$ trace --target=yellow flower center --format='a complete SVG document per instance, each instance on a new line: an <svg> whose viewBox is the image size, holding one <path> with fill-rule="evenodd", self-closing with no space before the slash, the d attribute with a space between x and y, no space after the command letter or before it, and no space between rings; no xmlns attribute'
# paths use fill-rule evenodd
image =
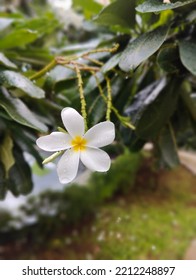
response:
<svg viewBox="0 0 196 280"><path fill-rule="evenodd" d="M86 139L85 139L80 136L76 136L71 142L71 144L73 147L74 151L84 151L86 149L86 145L87 143Z"/></svg>

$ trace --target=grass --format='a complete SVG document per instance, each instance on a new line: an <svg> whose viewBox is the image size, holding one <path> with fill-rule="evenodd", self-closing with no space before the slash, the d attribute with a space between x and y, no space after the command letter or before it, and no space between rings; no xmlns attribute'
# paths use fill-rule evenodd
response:
<svg viewBox="0 0 196 280"><path fill-rule="evenodd" d="M24 245L18 241L16 250L11 244L10 254L14 254L16 259L113 259L117 260L126 259L183 259L185 253L192 240L196 238L196 178L184 168L180 167L171 171L163 171L157 172L153 170L152 164L148 158L139 170L134 183L130 179L130 187L125 188L125 183L128 184L129 180L122 177L123 169L123 164L127 169L127 154L125 158L122 157L112 169L111 173L107 175L101 185L101 179L95 175L90 181L90 186L97 191L96 182L103 189L109 187L114 192L112 197L111 193L104 192L104 202L97 207L95 204L96 215L95 219L84 220L69 227L67 225L54 232L53 224L51 227L49 236L40 243L35 240L33 241L27 237L27 242L30 246L27 245L23 238ZM75 198L72 193L76 189L72 188L70 193L76 200L76 205L80 204L79 198L83 200L83 193L82 188L80 195ZM119 192L119 183L121 186L124 182L124 189ZM115 181L116 185L115 188L110 184ZM69 213L75 210L71 207ZM116 172L121 168L119 174Z"/></svg>
<svg viewBox="0 0 196 280"><path fill-rule="evenodd" d="M94 221L77 228L74 228L70 231L52 238L44 250L40 250L36 257L47 259L53 258L60 259L113 259L117 260L126 259L183 259L186 250L192 239L196 238L196 193L195 189L196 185L196 179L186 170L182 166L174 171L165 171L160 173L157 179L158 188L148 188L147 184L144 189L139 188L125 196L118 196L114 199L106 203L99 210Z"/></svg>

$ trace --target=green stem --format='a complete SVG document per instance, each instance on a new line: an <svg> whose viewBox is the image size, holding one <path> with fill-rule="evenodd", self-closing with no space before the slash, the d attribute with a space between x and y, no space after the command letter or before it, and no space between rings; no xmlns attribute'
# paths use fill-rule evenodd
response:
<svg viewBox="0 0 196 280"><path fill-rule="evenodd" d="M63 151L59 151L55 153L50 156L43 161L42 164L46 164L53 161L62 154L65 152Z"/></svg>
<svg viewBox="0 0 196 280"><path fill-rule="evenodd" d="M76 65L75 64L75 69L78 81L78 85L80 96L81 108L81 112L84 119L85 127L86 132L88 130L87 123L87 118L86 107L86 103L84 95L83 82L80 70L78 66Z"/></svg>
<svg viewBox="0 0 196 280"><path fill-rule="evenodd" d="M57 65L57 63L55 59L53 60L47 65L42 69L36 73L31 76L30 79L33 80L40 78L42 76Z"/></svg>

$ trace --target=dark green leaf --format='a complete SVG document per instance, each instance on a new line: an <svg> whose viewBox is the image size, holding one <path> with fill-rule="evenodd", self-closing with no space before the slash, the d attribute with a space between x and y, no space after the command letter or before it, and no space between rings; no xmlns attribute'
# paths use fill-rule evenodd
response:
<svg viewBox="0 0 196 280"><path fill-rule="evenodd" d="M196 42L186 41L181 41L179 45L180 51L180 57L183 65L194 75L196 75Z"/></svg>
<svg viewBox="0 0 196 280"><path fill-rule="evenodd" d="M40 131L47 132L47 128L38 118L34 113L30 111L28 107L19 99L11 96L8 93L4 88L0 94L0 106L2 106L6 111L12 119L21 124L32 128Z"/></svg>
<svg viewBox="0 0 196 280"><path fill-rule="evenodd" d="M15 87L19 89L23 92L24 92L30 96L36 98L43 98L45 95L44 91L38 87L31 81L27 78L19 73L13 71L5 70L7 71L2 71L0 74L0 81L4 86L8 86Z"/></svg>
<svg viewBox="0 0 196 280"><path fill-rule="evenodd" d="M162 158L164 162L168 167L172 168L176 166L180 163L179 160L177 149L177 147L174 133L172 128L170 124L167 124L161 131L161 133L159 137L158 145Z"/></svg>
<svg viewBox="0 0 196 280"><path fill-rule="evenodd" d="M138 137L145 139L152 139L156 137L164 125L169 119L173 113L176 108L177 101L179 96L179 81L174 81L170 82L165 88L164 79L157 86L149 96L145 100L139 111L136 116L136 129L135 131Z"/></svg>
<svg viewBox="0 0 196 280"><path fill-rule="evenodd" d="M16 69L18 67L13 63L2 53L0 53L0 65L3 65L7 67L8 68Z"/></svg>
<svg viewBox="0 0 196 280"><path fill-rule="evenodd" d="M180 89L180 93L186 106L188 109L194 121L196 121L196 98L193 97L196 96L196 94L192 93L192 90L189 82L188 81L184 81Z"/></svg>
<svg viewBox="0 0 196 280"><path fill-rule="evenodd" d="M104 8L100 13L95 19L96 22L103 25L108 25L110 26L115 25L119 25L123 27L128 27L128 28L134 25L135 23L135 0L117 0Z"/></svg>
<svg viewBox="0 0 196 280"><path fill-rule="evenodd" d="M38 38L39 34L37 31L35 31L27 29L18 29L20 30L15 30L10 33L4 37L0 39L0 49L7 49L11 48L24 46L34 41Z"/></svg>
<svg viewBox="0 0 196 280"><path fill-rule="evenodd" d="M23 154L21 150L17 148L15 148L14 151L15 163L11 169L10 168L9 177L8 188L15 196L19 196L21 194L26 194L30 193L33 187L32 179L31 178L31 170L29 166L26 162L24 158Z"/></svg>
<svg viewBox="0 0 196 280"><path fill-rule="evenodd" d="M0 160L0 200L3 200L5 198L7 191L7 185L5 177L5 172L3 163Z"/></svg>
<svg viewBox="0 0 196 280"><path fill-rule="evenodd" d="M179 56L177 48L174 46L168 46L170 47L166 47L160 50L159 54L157 56L157 62L161 69L162 68L165 72L169 73L178 72L179 68Z"/></svg>
<svg viewBox="0 0 196 280"><path fill-rule="evenodd" d="M146 0L140 5L136 7L136 10L139 12L145 13L152 12L159 12L164 10L173 9L186 5L196 2L196 0L188 0L178 1L171 0L171 3L167 4L163 3L163 0Z"/></svg>
<svg viewBox="0 0 196 280"><path fill-rule="evenodd" d="M127 72L128 71L135 69L138 65L149 57L153 54L158 50L165 40L168 32L168 27L161 27L149 32L148 32L135 39L135 40L130 42L122 54L119 65L122 70Z"/></svg>

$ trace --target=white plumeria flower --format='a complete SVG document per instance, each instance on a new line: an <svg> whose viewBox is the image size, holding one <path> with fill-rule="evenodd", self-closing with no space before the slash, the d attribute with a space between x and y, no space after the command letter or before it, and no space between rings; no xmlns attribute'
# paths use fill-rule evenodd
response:
<svg viewBox="0 0 196 280"><path fill-rule="evenodd" d="M85 127L83 118L75 109L67 107L62 110L61 115L63 123L68 133L60 132L53 132L49 135L40 137L35 143L43 150L53 152L62 151L66 150L63 154L57 165L57 172L61 183L64 184L71 182L76 176L78 171L79 159L88 168L93 171L105 172L109 170L111 164L111 160L108 154L104 151L98 148L111 144L114 140L115 136L115 128L113 123L109 121L102 122L94 126L85 133Z"/></svg>

